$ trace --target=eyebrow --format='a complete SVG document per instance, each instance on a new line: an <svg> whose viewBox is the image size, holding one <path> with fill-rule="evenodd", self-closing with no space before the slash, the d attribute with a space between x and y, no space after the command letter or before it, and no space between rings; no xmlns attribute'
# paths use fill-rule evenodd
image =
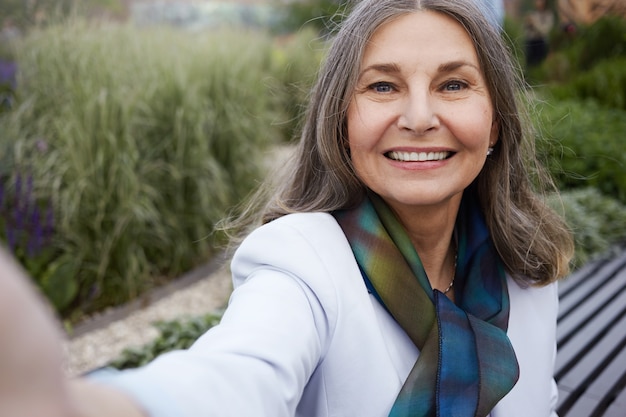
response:
<svg viewBox="0 0 626 417"><path fill-rule="evenodd" d="M391 74L400 73L401 71L400 67L394 63L382 63L380 64L374 64L367 67L361 72L360 76L363 76L366 72L374 71ZM466 66L470 67L480 72L480 68L474 64L463 60L459 60L457 61L452 61L441 64L438 68L438 72L451 72L459 68Z"/></svg>
<svg viewBox="0 0 626 417"><path fill-rule="evenodd" d="M391 63L383 63L381 64L374 64L367 67L360 73L359 78L371 71L374 71L389 74L396 74L401 72L400 68L397 64Z"/></svg>
<svg viewBox="0 0 626 417"><path fill-rule="evenodd" d="M438 68L439 73L440 72L450 72L462 67L467 66L468 66L480 72L480 68L476 65L472 63L465 61L461 60L459 61L453 61L441 64Z"/></svg>

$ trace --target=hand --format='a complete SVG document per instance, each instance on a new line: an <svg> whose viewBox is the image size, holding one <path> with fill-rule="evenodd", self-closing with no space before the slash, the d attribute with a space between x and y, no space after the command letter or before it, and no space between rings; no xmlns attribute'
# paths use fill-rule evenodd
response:
<svg viewBox="0 0 626 417"><path fill-rule="evenodd" d="M63 372L63 351L61 341L61 331L44 299L37 293L20 267L4 250L0 249L0 417L67 417L72 416L68 392L68 385Z"/></svg>
<svg viewBox="0 0 626 417"><path fill-rule="evenodd" d="M51 308L32 286L24 272L10 256L0 248L0 417L145 417L139 407L126 395L113 389L83 380L69 381L66 377L63 368L62 332L58 323L54 320Z"/></svg>

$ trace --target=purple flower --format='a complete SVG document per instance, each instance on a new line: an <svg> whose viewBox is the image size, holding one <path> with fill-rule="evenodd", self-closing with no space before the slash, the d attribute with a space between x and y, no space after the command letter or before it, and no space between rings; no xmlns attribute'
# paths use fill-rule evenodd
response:
<svg viewBox="0 0 626 417"><path fill-rule="evenodd" d="M37 140L35 144L36 149L41 153L46 153L48 149L48 142L43 139L37 139Z"/></svg>
<svg viewBox="0 0 626 417"><path fill-rule="evenodd" d="M15 227L17 230L21 230L23 224L22 197L22 178L21 173L18 172L16 176L15 183L15 194L13 218Z"/></svg>
<svg viewBox="0 0 626 417"><path fill-rule="evenodd" d="M28 206L31 201L32 194L33 188L33 177L32 173L29 173L27 177L26 184L26 188L25 193L23 197Z"/></svg>
<svg viewBox="0 0 626 417"><path fill-rule="evenodd" d="M13 252L16 246L16 238L14 230L10 227L7 226L6 230L7 244L9 250Z"/></svg>
<svg viewBox="0 0 626 417"><path fill-rule="evenodd" d="M13 90L15 90L17 86L17 76L16 78L17 70L17 63L10 61L0 60L0 85L8 85Z"/></svg>
<svg viewBox="0 0 626 417"><path fill-rule="evenodd" d="M37 206L34 206L31 214L30 231L30 239L28 239L27 251L28 257L34 257L41 247L43 238L43 230L40 216L40 212Z"/></svg>
<svg viewBox="0 0 626 417"><path fill-rule="evenodd" d="M0 180L0 203L4 202L4 205L0 204L0 213L6 221L4 225L7 244L10 250L14 252L19 248L23 249L22 253L31 258L37 256L52 235L54 224L54 216L51 198L46 206L38 205L33 193L34 187L34 179L32 173L27 171L26 175L22 172L15 173L14 194L7 199L5 184Z"/></svg>

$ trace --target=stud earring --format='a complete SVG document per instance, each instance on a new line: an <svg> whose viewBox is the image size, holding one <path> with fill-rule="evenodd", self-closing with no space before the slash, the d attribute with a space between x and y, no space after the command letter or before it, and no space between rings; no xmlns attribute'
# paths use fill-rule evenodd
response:
<svg viewBox="0 0 626 417"><path fill-rule="evenodd" d="M494 149L493 147L489 147L487 151L487 156L489 156L493 154Z"/></svg>

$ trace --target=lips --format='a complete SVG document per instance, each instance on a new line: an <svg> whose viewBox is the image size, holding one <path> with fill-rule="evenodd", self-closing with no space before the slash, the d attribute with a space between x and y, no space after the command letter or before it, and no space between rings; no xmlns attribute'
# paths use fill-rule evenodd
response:
<svg viewBox="0 0 626 417"><path fill-rule="evenodd" d="M387 157L393 160L405 162L417 162L436 161L440 161L449 158L454 153L445 151L437 152L410 152L393 151L386 153Z"/></svg>

